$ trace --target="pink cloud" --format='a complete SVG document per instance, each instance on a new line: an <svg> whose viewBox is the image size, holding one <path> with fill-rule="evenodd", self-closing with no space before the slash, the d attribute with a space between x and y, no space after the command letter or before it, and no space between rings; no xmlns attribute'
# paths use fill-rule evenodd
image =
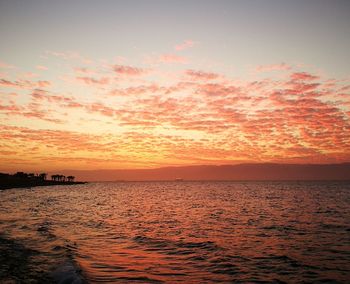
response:
<svg viewBox="0 0 350 284"><path fill-rule="evenodd" d="M34 78L40 76L36 73L30 72L25 72L27 73L23 73L22 76L23 78L27 78L29 79Z"/></svg>
<svg viewBox="0 0 350 284"><path fill-rule="evenodd" d="M4 79L0 79L0 86L14 88L22 89L41 88L51 86L51 83L48 81L44 80L34 81L24 80L12 81Z"/></svg>
<svg viewBox="0 0 350 284"><path fill-rule="evenodd" d="M88 85L105 85L109 83L109 78L107 77L103 77L99 79L97 79L90 77L76 77L76 79L83 82Z"/></svg>
<svg viewBox="0 0 350 284"><path fill-rule="evenodd" d="M38 104L30 104L26 106L19 106L17 105L13 102L12 101L10 105L0 105L0 111L6 114L6 116L22 116L28 118L34 118L50 122L57 123L61 124L63 121L59 119L53 117L51 112L47 110L40 110Z"/></svg>
<svg viewBox="0 0 350 284"><path fill-rule="evenodd" d="M38 89L36 89L31 95L33 99L33 101L37 102L38 101L45 100L51 103L55 104L56 107L69 108L82 108L89 109L89 105L78 102L77 100L72 97L69 97L61 95L53 95L48 92L44 90Z"/></svg>
<svg viewBox="0 0 350 284"><path fill-rule="evenodd" d="M89 74L91 74L96 73L94 71L85 67L77 67L73 69L75 70L74 71L78 73Z"/></svg>
<svg viewBox="0 0 350 284"><path fill-rule="evenodd" d="M38 81L37 83L38 87L42 88L47 87L51 85L52 84L48 81L40 80L42 81Z"/></svg>
<svg viewBox="0 0 350 284"><path fill-rule="evenodd" d="M114 65L113 69L118 75L135 76L139 76L143 75L149 71L149 70L141 68L134 67L125 65Z"/></svg>
<svg viewBox="0 0 350 284"><path fill-rule="evenodd" d="M31 95L33 98L38 99L43 99L47 97L48 92L44 90L40 89L35 89Z"/></svg>
<svg viewBox="0 0 350 284"><path fill-rule="evenodd" d="M149 93L154 93L158 92L163 89L164 88L162 88L155 84L150 84L152 85L142 85L133 87L129 87L124 89L116 89L112 90L109 94L111 95L118 96L139 95L141 95Z"/></svg>
<svg viewBox="0 0 350 284"><path fill-rule="evenodd" d="M226 84L214 83L206 83L208 84L198 85L198 86L195 92L202 95L209 96L222 97L229 96L236 96L240 94L241 90L240 86L235 86Z"/></svg>
<svg viewBox="0 0 350 284"><path fill-rule="evenodd" d="M186 70L186 75L187 75L193 79L198 80L211 80L218 79L220 77L219 74L214 73L210 73L201 71L197 71L189 69L190 70Z"/></svg>
<svg viewBox="0 0 350 284"><path fill-rule="evenodd" d="M48 67L42 65L38 65L37 64L36 69L43 70L48 70Z"/></svg>
<svg viewBox="0 0 350 284"><path fill-rule="evenodd" d="M64 60L76 60L80 61L85 64L91 64L93 61L77 52L71 51L60 52L56 51L46 51L46 54L49 55L60 58Z"/></svg>
<svg viewBox="0 0 350 284"><path fill-rule="evenodd" d="M0 86L9 87L19 87L19 83L18 82L14 82L4 79L0 79Z"/></svg>
<svg viewBox="0 0 350 284"><path fill-rule="evenodd" d="M57 124L63 124L64 122L63 120L55 118L52 117L48 112L35 110L36 111L31 111L23 112L21 115L28 118L34 118L50 122Z"/></svg>
<svg viewBox="0 0 350 284"><path fill-rule="evenodd" d="M0 134L8 139L13 140L17 145L19 140L24 143L24 148L26 148L25 144L28 142L32 142L36 145L45 145L64 150L74 151L74 149L85 149L89 151L93 151L97 149L101 140L101 137L95 135L83 134L75 132L64 131L54 130L35 130L28 128L22 127L0 126Z"/></svg>
<svg viewBox="0 0 350 284"><path fill-rule="evenodd" d="M291 75L291 79L296 80L304 80L309 81L319 79L319 76L317 76L310 74L306 72L297 72L292 74Z"/></svg>
<svg viewBox="0 0 350 284"><path fill-rule="evenodd" d="M62 95L53 95L48 92L44 90L38 89L36 89L31 95L34 101L42 100L46 100L49 102L55 103L55 104L59 102L66 103L72 103L76 102L71 97L67 97Z"/></svg>
<svg viewBox="0 0 350 284"><path fill-rule="evenodd" d="M292 68L291 66L286 64L287 63L281 63L279 64L261 65L257 66L255 69L256 72L265 72L276 71L280 71L291 70Z"/></svg>
<svg viewBox="0 0 350 284"><path fill-rule="evenodd" d="M11 113L18 112L21 110L22 110L22 108L13 104L11 105L0 105L0 111L7 112L7 114Z"/></svg>
<svg viewBox="0 0 350 284"><path fill-rule="evenodd" d="M134 131L135 135L126 135L113 136L113 129L105 136L96 135L96 141L89 142L89 137L82 136L86 143L80 141L74 146L65 141L65 137L74 141L75 134L69 133L56 136L57 141L52 141L46 145L76 153L85 147L91 151L104 151L110 155L117 148L126 153L134 153L136 164L139 160L135 157L145 153L149 156L156 152L166 158L174 157L183 158L189 161L203 161L207 159L214 161L228 161L234 157L254 161L277 161L289 159L293 161L316 159L320 161L334 157L349 157L350 149L350 111L349 86L347 82L326 80L311 73L290 71L283 77L252 81L231 80L221 74L189 69L178 72L176 77L164 83L137 77L149 72L149 69L120 65L114 65L112 74L131 76L132 80L120 80L106 90L91 89L93 93L100 95L99 101L92 101L94 96L76 97L56 94L41 89L50 85L41 81L20 80L16 81L1 79L0 85L30 89L30 92L20 92L17 97L2 96L0 110L5 120L12 115L61 123L60 119L65 114L68 122L75 119L85 127L95 123L118 125L122 131ZM108 84L108 77L91 77L82 69L74 78L86 84L101 86ZM24 130L18 131L14 130L20 138L36 143L40 137L32 136ZM8 145L16 144L16 136L10 136ZM169 133L178 132L175 136L158 134L159 130ZM52 134L47 132L38 132L37 135ZM21 99L29 94L30 101ZM182 133L191 133L187 139ZM111 74L100 73L104 76ZM103 137L108 137L106 142ZM106 95L110 95L105 101Z"/></svg>
<svg viewBox="0 0 350 284"><path fill-rule="evenodd" d="M107 116L111 117L115 114L115 110L113 108L106 106L101 103L92 103L94 104L86 105L86 109L90 112L97 112L105 116Z"/></svg>
<svg viewBox="0 0 350 284"><path fill-rule="evenodd" d="M0 68L3 69L10 69L14 68L14 66L1 61L0 62Z"/></svg>
<svg viewBox="0 0 350 284"><path fill-rule="evenodd" d="M184 42L175 46L175 50L179 51L187 49L193 47L195 44L195 42L191 40L185 40Z"/></svg>
<svg viewBox="0 0 350 284"><path fill-rule="evenodd" d="M163 63L177 63L184 64L188 63L188 59L186 57L180 56L173 54L164 54L160 56L159 57L159 61Z"/></svg>

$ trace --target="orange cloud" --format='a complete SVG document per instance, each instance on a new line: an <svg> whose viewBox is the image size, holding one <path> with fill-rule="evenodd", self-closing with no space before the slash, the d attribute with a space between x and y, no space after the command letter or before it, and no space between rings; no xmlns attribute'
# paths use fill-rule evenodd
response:
<svg viewBox="0 0 350 284"><path fill-rule="evenodd" d="M41 110L37 104L30 104L27 106L19 106L13 103L13 102L9 105L4 105L0 104L0 114L2 113L3 114L7 117L16 116L20 116L28 118L33 118L58 124L62 124L63 120L53 117L51 112L45 110Z"/></svg>
<svg viewBox="0 0 350 284"><path fill-rule="evenodd" d="M96 167L105 163L108 168L141 165L169 165L189 163L226 163L231 161L276 162L286 161L301 162L327 162L346 161L350 155L350 102L349 85L346 81L329 80L308 72L295 72L286 68L283 77L251 81L231 80L221 74L191 69L181 70L173 80L165 83L160 80L139 77L147 73L150 69L121 65L116 65L106 71L93 70L94 76L82 69L73 74L73 78L86 84L86 97L72 92L56 93L42 89L50 85L38 81L1 79L0 86L21 89L16 96L2 95L0 103L0 119L5 122L13 116L26 117L26 121L37 120L50 122L46 128L53 126L63 129L75 127L84 133L38 129L3 127L0 133L4 146L3 151L12 155L13 161L20 162L24 154L19 152L20 147L29 150L26 144L32 145L33 158L38 164L57 159L61 167L78 159L77 166L84 168L90 162ZM112 81L104 78L111 78L115 74L134 78L130 80ZM49 154L48 148L55 150L55 155ZM105 88L94 88L101 85Z"/></svg>

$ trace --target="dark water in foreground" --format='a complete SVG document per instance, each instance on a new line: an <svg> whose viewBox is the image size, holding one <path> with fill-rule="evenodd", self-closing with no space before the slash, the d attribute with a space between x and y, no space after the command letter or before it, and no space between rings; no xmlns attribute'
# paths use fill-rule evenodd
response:
<svg viewBox="0 0 350 284"><path fill-rule="evenodd" d="M57 186L28 189L13 189L0 192L0 282L15 283L58 282L65 283L86 281L90 283L102 282L113 283L221 283L264 281L269 282L350 282L350 184L329 182L158 182L126 182L122 183L99 183L71 186Z"/></svg>

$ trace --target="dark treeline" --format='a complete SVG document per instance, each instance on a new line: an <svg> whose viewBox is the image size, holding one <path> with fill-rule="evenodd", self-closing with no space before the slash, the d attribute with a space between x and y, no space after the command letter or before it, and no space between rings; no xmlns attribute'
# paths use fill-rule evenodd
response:
<svg viewBox="0 0 350 284"><path fill-rule="evenodd" d="M75 177L70 175L71 176L66 176L57 174L55 175L51 175L51 179L48 179L47 173L39 173L37 174L31 173L18 172L12 175L4 173L0 173L0 189L17 188L24 187L29 188L27 187L42 186L52 185L73 184L78 184L82 182L74 182Z"/></svg>

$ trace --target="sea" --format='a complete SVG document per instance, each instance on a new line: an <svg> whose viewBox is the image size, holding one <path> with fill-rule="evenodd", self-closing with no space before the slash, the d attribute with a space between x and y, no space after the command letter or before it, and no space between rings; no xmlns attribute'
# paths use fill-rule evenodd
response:
<svg viewBox="0 0 350 284"><path fill-rule="evenodd" d="M54 186L14 189L0 191L0 283L202 283L350 283L350 182L327 182L295 181L291 182L171 181L167 182L109 182L62 186Z"/></svg>

